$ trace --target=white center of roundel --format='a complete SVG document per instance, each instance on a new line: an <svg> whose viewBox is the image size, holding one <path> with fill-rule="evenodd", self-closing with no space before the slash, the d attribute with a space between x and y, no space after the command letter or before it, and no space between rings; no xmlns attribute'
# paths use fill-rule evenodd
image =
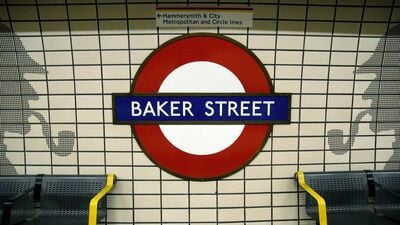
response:
<svg viewBox="0 0 400 225"><path fill-rule="evenodd" d="M230 70L223 66L212 62L202 61L198 61L185 64L177 68L169 74L160 86L159 93L245 93L244 88L239 80ZM200 155L207 155L216 153L225 149L235 142L244 129L244 125L199 125L160 125L161 130L164 135L174 146L183 151L191 154Z"/></svg>

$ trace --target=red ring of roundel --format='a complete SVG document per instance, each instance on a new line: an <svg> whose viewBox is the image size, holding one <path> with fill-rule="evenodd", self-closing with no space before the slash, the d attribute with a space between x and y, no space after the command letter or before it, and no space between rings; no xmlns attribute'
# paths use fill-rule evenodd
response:
<svg viewBox="0 0 400 225"><path fill-rule="evenodd" d="M225 37L205 34L189 35L176 38L168 42L152 53L141 66L131 87L131 93L158 93L160 87L165 78L175 69L187 63L199 61L207 61L219 64L227 68L235 74L242 84L246 93L271 93L272 91L268 74L258 59L241 44ZM248 164L262 148L270 132L270 125L264 124L246 124L239 138L231 145L218 153L207 155L193 155L180 150L170 143L162 133L160 127L156 125L132 125L133 132L139 144L151 160L165 170L175 175L189 179L202 180L208 180L226 176L238 170Z"/></svg>

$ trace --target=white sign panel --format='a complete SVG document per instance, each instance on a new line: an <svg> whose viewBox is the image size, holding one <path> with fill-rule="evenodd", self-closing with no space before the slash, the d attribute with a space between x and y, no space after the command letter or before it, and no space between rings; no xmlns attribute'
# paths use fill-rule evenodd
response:
<svg viewBox="0 0 400 225"><path fill-rule="evenodd" d="M253 10L250 8L190 8L192 7L177 8L158 7L156 10L156 23L158 27L218 27L243 28L252 27L253 15Z"/></svg>

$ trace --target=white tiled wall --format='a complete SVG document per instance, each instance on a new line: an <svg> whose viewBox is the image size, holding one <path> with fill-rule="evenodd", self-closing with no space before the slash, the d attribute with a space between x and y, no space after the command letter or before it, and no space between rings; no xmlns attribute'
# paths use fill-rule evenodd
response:
<svg viewBox="0 0 400 225"><path fill-rule="evenodd" d="M329 150L326 134L330 129L341 129L348 135L351 122L359 112L370 107L370 101L363 99L362 95L376 76L372 74L353 74L354 70L370 57L380 39L387 31L388 27L400 19L400 1L341 0L335 1L310 0L306 1L252 1L237 0L212 2L196 1L113 1L99 0L97 6L93 0L79 1L57 1L29 0L23 1L1 0L0 16L4 24L12 28L22 41L30 57L46 68L48 74L28 74L24 76L39 95L39 101L30 101L30 107L41 113L51 124L52 134L56 137L59 130L71 130L77 135L73 153L65 158L49 152L37 118L29 118L33 128L26 136L8 132L4 133L4 142L7 146L6 156L17 168L18 173L89 174L117 173L118 183L109 198L109 210L106 222L113 224L262 224L269 225L314 224L304 212L304 193L300 192L293 178L295 171L383 169L386 162L393 153L392 145L396 134L391 130L375 133L369 129L370 116L364 117L350 154L336 155ZM111 93L128 91L137 70L146 57L162 43L184 33L209 32L225 35L246 45L258 56L269 72L276 92L292 93L291 125L275 125L272 134L261 152L248 166L234 174L218 181L198 182L182 180L162 171L147 158L136 142L129 127L112 124ZM254 10L254 27L249 29L202 29L184 28L168 29L155 27L155 5L182 6L188 5L205 6L251 6Z"/></svg>

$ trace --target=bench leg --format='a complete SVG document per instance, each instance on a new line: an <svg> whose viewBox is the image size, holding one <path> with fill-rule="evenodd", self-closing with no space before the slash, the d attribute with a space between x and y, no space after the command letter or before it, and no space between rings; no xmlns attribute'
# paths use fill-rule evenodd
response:
<svg viewBox="0 0 400 225"><path fill-rule="evenodd" d="M8 225L10 224L11 210L12 212L13 203L15 202L11 201L7 201L3 203L3 216L1 221L1 225Z"/></svg>

